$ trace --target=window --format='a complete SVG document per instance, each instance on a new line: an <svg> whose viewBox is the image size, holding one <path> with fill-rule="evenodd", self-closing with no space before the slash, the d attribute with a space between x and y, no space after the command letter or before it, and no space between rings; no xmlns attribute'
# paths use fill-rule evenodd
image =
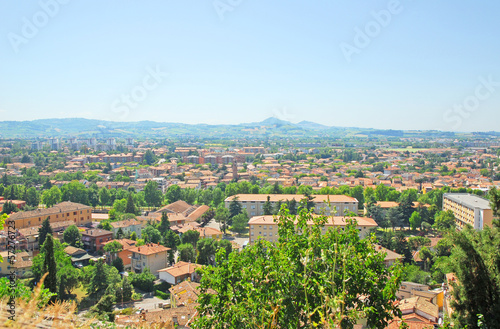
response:
<svg viewBox="0 0 500 329"><path fill-rule="evenodd" d="M254 236L254 232L251 232L251 236Z"/></svg>
<svg viewBox="0 0 500 329"><path fill-rule="evenodd" d="M271 233L270 231L269 236L272 237L273 235L272 231Z"/></svg>
<svg viewBox="0 0 500 329"><path fill-rule="evenodd" d="M267 229L266 224L265 226L264 224L263 229Z"/></svg>
<svg viewBox="0 0 500 329"><path fill-rule="evenodd" d="M254 216L255 216L255 212L251 212L251 215Z"/></svg>
<svg viewBox="0 0 500 329"><path fill-rule="evenodd" d="M264 232L263 236L267 236L267 232Z"/></svg>
<svg viewBox="0 0 500 329"><path fill-rule="evenodd" d="M252 204L251 209L255 209L255 205L253 205Z"/></svg>

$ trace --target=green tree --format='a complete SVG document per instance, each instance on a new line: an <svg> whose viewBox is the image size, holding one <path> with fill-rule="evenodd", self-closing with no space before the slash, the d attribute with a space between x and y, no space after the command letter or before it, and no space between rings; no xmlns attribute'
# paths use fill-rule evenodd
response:
<svg viewBox="0 0 500 329"><path fill-rule="evenodd" d="M68 184L63 185L61 190L62 194L62 200L74 202L84 204L89 204L88 199L88 191L86 187L81 183L77 181L73 181Z"/></svg>
<svg viewBox="0 0 500 329"><path fill-rule="evenodd" d="M272 215L272 206L270 201L270 197L268 194L267 199L268 200L264 203L263 208L264 215Z"/></svg>
<svg viewBox="0 0 500 329"><path fill-rule="evenodd" d="M59 299L64 300L62 299L67 299L70 295L73 289L77 288L80 283L80 271L75 268L72 265L68 264L67 265L58 270L57 271L57 278L58 284L59 290L58 288Z"/></svg>
<svg viewBox="0 0 500 329"><path fill-rule="evenodd" d="M157 243L161 242L162 238L162 236L159 230L154 227L150 225L147 225L146 227L142 229L141 234L142 238L144 239L146 243Z"/></svg>
<svg viewBox="0 0 500 329"><path fill-rule="evenodd" d="M181 190L179 186L174 184L174 185L169 186L166 193L166 198L168 202L168 203L172 203L181 199Z"/></svg>
<svg viewBox="0 0 500 329"><path fill-rule="evenodd" d="M451 306L455 309L453 314L456 325L461 328L478 328L479 313L483 316L482 320L485 328L496 328L500 322L500 252L500 230L496 227L491 228L487 227L480 231L476 231L472 227L468 226L461 231L451 232L450 241L453 246L450 258L450 265L457 278L456 282L452 283L453 288L452 293Z"/></svg>
<svg viewBox="0 0 500 329"><path fill-rule="evenodd" d="M125 212L129 214L136 214L136 209L133 198L132 193L129 193L127 200Z"/></svg>
<svg viewBox="0 0 500 329"><path fill-rule="evenodd" d="M389 268L384 267L384 255L376 252L373 246L376 238L360 239L354 223L350 223L343 232L339 229L328 229L324 235L322 227L326 221L325 217L313 217L302 210L296 220L285 212L281 213L278 226L279 240L276 244L261 240L237 253L233 253L226 259L225 249L220 249L216 256L217 267L207 266L202 270L201 293L198 299L200 316L194 324L194 328L300 328L325 327L351 328L360 316L366 317L368 328L384 328L397 310L393 303L401 280L401 265L397 264ZM314 221L314 226L307 225L308 221ZM209 288L217 293L210 294ZM295 234L299 229L302 234Z"/></svg>
<svg viewBox="0 0 500 329"><path fill-rule="evenodd" d="M41 247L44 243L47 236L47 235L52 234L53 234L53 231L51 227L49 217L47 217L42 223L41 227L39 228L38 233L39 237L38 238L39 244Z"/></svg>
<svg viewBox="0 0 500 329"><path fill-rule="evenodd" d="M64 242L65 242L74 247L81 248L83 247L82 238L81 232L80 231L76 225L71 225L64 231L63 236Z"/></svg>
<svg viewBox="0 0 500 329"><path fill-rule="evenodd" d="M197 249L198 253L196 261L198 264L207 265L214 265L211 259L215 260L215 254L218 248L217 243L217 241L211 238L203 238L198 241L197 245Z"/></svg>
<svg viewBox="0 0 500 329"><path fill-rule="evenodd" d="M48 273L47 277L46 277L44 282L44 286L48 288L51 293L57 294L57 269L54 251L54 241L51 234L47 234L44 242L42 248L44 255L43 272Z"/></svg>
<svg viewBox="0 0 500 329"><path fill-rule="evenodd" d="M151 273L150 269L147 267L141 272L143 273L138 274L132 273L129 278L130 278L130 282L134 287L146 292L152 292L154 288L154 282L156 279L155 275Z"/></svg>
<svg viewBox="0 0 500 329"><path fill-rule="evenodd" d="M62 195L61 191L57 186L53 186L48 190L44 191L42 195L42 201L45 205L48 208L53 206L61 201Z"/></svg>
<svg viewBox="0 0 500 329"><path fill-rule="evenodd" d="M248 224L248 216L245 214L247 213L241 213L233 217L233 223L232 228L235 232L242 233L247 228Z"/></svg>
<svg viewBox="0 0 500 329"><path fill-rule="evenodd" d="M179 253L179 257L181 261L190 262L194 263L196 259L196 252L192 244L190 243L183 243L185 244L180 244L177 248Z"/></svg>
<svg viewBox="0 0 500 329"><path fill-rule="evenodd" d="M107 206L110 200L110 194L107 188L105 187L100 188L98 193L99 197L101 207L102 206Z"/></svg>
<svg viewBox="0 0 500 329"><path fill-rule="evenodd" d="M214 216L215 221L219 223L220 225L222 222L222 226L221 226L224 233L225 234L226 233L227 223L229 220L229 216L230 214L228 209L224 207L220 207L216 209L215 218Z"/></svg>
<svg viewBox="0 0 500 329"><path fill-rule="evenodd" d="M157 207L161 206L162 200L162 193L158 188L158 183L155 181L148 181L144 189L144 198L148 206ZM167 196L168 194L168 189L167 191Z"/></svg>
<svg viewBox="0 0 500 329"><path fill-rule="evenodd" d="M188 230L183 234L182 235L181 239L183 244L191 244L195 249L200 236L200 232L192 230Z"/></svg>
<svg viewBox="0 0 500 329"><path fill-rule="evenodd" d="M7 215L18 211L19 210L15 204L9 201L8 201L3 204L2 212L0 213L4 214L8 214Z"/></svg>
<svg viewBox="0 0 500 329"><path fill-rule="evenodd" d="M118 271L119 273L124 272L124 263L122 258L120 257L116 257L112 262L112 266L114 266Z"/></svg>
<svg viewBox="0 0 500 329"><path fill-rule="evenodd" d="M242 208L240 202L238 201L238 197L234 197L230 203L229 204L229 219L231 219L242 212Z"/></svg>
<svg viewBox="0 0 500 329"><path fill-rule="evenodd" d="M162 212L161 216L161 220L159 225L157 227L161 234L165 234L170 227L170 224L167 213L166 212Z"/></svg>
<svg viewBox="0 0 500 329"><path fill-rule="evenodd" d="M446 210L448 211L441 211L437 213L436 214L434 223L433 228L442 231L448 230L455 227L456 223L455 221L455 217L452 211L450 210Z"/></svg>
<svg viewBox="0 0 500 329"><path fill-rule="evenodd" d="M27 189L26 194L26 203L27 205L32 207L36 207L39 205L40 201L40 195L36 189L35 187L31 187Z"/></svg>
<svg viewBox="0 0 500 329"><path fill-rule="evenodd" d="M422 219L419 212L415 211L414 211L409 219L409 223L412 230L417 230L415 229L420 228L422 221Z"/></svg>
<svg viewBox="0 0 500 329"><path fill-rule="evenodd" d="M93 298L99 298L104 295L105 291L108 286L108 280L105 269L105 263L101 260L97 260L94 271L89 284L88 291Z"/></svg>

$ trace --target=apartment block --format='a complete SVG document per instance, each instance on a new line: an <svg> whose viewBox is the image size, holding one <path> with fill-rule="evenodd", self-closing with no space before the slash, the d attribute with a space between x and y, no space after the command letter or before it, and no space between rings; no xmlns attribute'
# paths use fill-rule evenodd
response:
<svg viewBox="0 0 500 329"><path fill-rule="evenodd" d="M236 198L241 205L247 212L249 216L259 216L264 215L264 205L267 201L268 197L271 204L274 210L279 202L284 203L287 201L295 200L299 204L305 197L304 195L290 194L238 194L225 199L225 204L226 208L229 208L229 204ZM314 211L317 214L321 214L338 216L342 216L349 212L358 213L358 200L352 197L343 195L313 195Z"/></svg>
<svg viewBox="0 0 500 329"><path fill-rule="evenodd" d="M141 273L146 267L150 269L151 273L152 273L158 276L158 271L165 268L169 266L168 261L168 251L171 249L158 244L147 243L149 244L131 248L128 250L132 253L131 262L132 266L132 270L136 273Z"/></svg>
<svg viewBox="0 0 500 329"><path fill-rule="evenodd" d="M91 211L92 207L82 204L66 201L67 202L62 202L52 207L44 209L38 209L30 211L23 211L11 214L9 220L15 221L15 228L18 229L26 228L39 225L48 217L51 224L56 222L71 221L77 226L81 226L89 224L92 222L91 215Z"/></svg>
<svg viewBox="0 0 500 329"><path fill-rule="evenodd" d="M274 220L276 216L270 215L266 216L258 216L254 217L249 220L249 243L251 244L259 239L263 239L270 242L278 242L278 223ZM352 217L357 223L356 229L358 229L360 238L364 238L369 235L371 229L378 226L374 220L370 218L360 217ZM329 217L323 229L324 234L330 227L339 227L343 228L348 224L347 220L348 218L341 216L336 216L332 217ZM311 220L307 225L314 225Z"/></svg>
<svg viewBox="0 0 500 329"><path fill-rule="evenodd" d="M461 230L467 224L471 225L477 230L481 230L486 226L492 227L493 213L488 200L472 194L462 193L445 193L443 196L443 211L451 210L455 215L457 227Z"/></svg>

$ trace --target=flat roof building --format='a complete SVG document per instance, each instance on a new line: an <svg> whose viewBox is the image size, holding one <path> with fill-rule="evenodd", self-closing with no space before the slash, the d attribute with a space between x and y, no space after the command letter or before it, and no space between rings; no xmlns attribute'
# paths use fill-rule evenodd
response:
<svg viewBox="0 0 500 329"><path fill-rule="evenodd" d="M462 230L467 224L472 226L477 230L481 230L486 226L492 227L493 213L488 200L472 194L464 193L445 193L443 196L443 211L451 210L455 216L457 227Z"/></svg>

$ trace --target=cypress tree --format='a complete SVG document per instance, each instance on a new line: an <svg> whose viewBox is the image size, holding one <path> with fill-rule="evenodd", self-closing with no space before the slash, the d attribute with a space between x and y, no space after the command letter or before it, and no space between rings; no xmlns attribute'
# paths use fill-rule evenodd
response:
<svg viewBox="0 0 500 329"><path fill-rule="evenodd" d="M134 214L136 213L136 210L134 202L132 195L132 193L129 193L126 206L126 211L124 212Z"/></svg>
<svg viewBox="0 0 500 329"><path fill-rule="evenodd" d="M43 246L43 245L48 234L53 234L53 231L50 225L49 217L48 217L42 222L42 226L39 229L39 246Z"/></svg>
<svg viewBox="0 0 500 329"><path fill-rule="evenodd" d="M52 234L48 234L43 245L44 259L43 272L48 273L47 277L46 277L44 282L44 286L49 289L49 291L53 293L57 293L57 269L54 252L54 242L52 236Z"/></svg>

